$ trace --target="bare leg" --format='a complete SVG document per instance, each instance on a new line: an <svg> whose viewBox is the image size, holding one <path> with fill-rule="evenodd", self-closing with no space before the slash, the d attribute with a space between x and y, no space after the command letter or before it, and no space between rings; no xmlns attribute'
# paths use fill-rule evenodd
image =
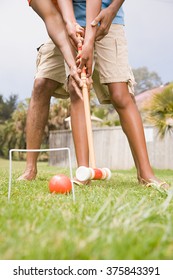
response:
<svg viewBox="0 0 173 280"><path fill-rule="evenodd" d="M49 111L51 95L53 94L58 85L58 83L52 80L43 78L35 79L33 90L29 107L27 116L26 131L26 135L27 149L39 149L41 145L42 137L44 132L45 126L48 120ZM24 172L17 180L31 180L35 179L37 172L37 163L38 153L34 152L28 152L27 157L26 168Z"/></svg>
<svg viewBox="0 0 173 280"><path fill-rule="evenodd" d="M69 87L71 102L71 120L73 139L75 148L76 156L78 167L80 166L84 166L88 167L89 165L89 151L88 144L86 127L85 116L84 106L83 102L76 93L74 88L70 81L69 86ZM75 178L74 179L76 184L80 184L81 183L87 186L90 182L90 180L80 182L80 181Z"/></svg>
<svg viewBox="0 0 173 280"><path fill-rule="evenodd" d="M157 179L154 174L149 161L146 144L145 139L143 126L141 118L137 107L128 91L127 83L112 83L108 85L111 97L112 104L118 113L121 121L122 128L128 139L129 143L135 163L137 170L137 175L140 182L143 178L146 182L150 182L151 179L159 182L160 180Z"/></svg>
<svg viewBox="0 0 173 280"><path fill-rule="evenodd" d="M76 155L77 161L78 166L89 166L89 154L87 136L86 128L85 119L84 105L83 102L75 92L71 86L69 89L70 90L71 106L71 121L73 137Z"/></svg>

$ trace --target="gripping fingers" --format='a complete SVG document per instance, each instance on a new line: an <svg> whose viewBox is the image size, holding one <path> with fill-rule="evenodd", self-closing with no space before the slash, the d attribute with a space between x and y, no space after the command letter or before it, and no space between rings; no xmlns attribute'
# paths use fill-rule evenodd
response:
<svg viewBox="0 0 173 280"><path fill-rule="evenodd" d="M70 76L68 80L68 89L70 93L70 95L78 96L82 101L83 99L82 92L81 88L79 88L75 80Z"/></svg>
<svg viewBox="0 0 173 280"><path fill-rule="evenodd" d="M71 88L71 92L75 92L79 97L82 101L83 99L83 97L81 88L79 88L78 84L76 82L76 80L75 80L71 77L70 81L71 85L70 83Z"/></svg>
<svg viewBox="0 0 173 280"><path fill-rule="evenodd" d="M92 89L93 85L93 81L91 77L90 75L90 77L86 79L87 87L88 87L88 91L90 91Z"/></svg>
<svg viewBox="0 0 173 280"><path fill-rule="evenodd" d="M78 38L80 34L80 39L83 40L85 31L83 27L82 27L77 23L76 23L75 27L76 31L76 34L78 34Z"/></svg>
<svg viewBox="0 0 173 280"><path fill-rule="evenodd" d="M70 68L70 74L71 76L76 82L79 87L82 88L83 84L83 83L79 76L79 72L76 66L74 66Z"/></svg>

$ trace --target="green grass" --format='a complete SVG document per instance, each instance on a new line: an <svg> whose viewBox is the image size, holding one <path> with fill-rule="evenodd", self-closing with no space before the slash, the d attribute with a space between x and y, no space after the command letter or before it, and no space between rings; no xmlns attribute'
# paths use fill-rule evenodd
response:
<svg viewBox="0 0 173 280"><path fill-rule="evenodd" d="M110 181L93 181L91 186L75 187L76 202L73 204L72 195L60 195L50 194L48 190L48 181L50 177L58 172L68 174L68 170L57 170L57 168L48 166L47 163L39 163L39 173L36 181L28 182L18 182L15 180L22 172L25 166L25 162L13 162L13 180L10 204L7 200L8 188L8 167L9 161L0 159L0 259L41 259L49 260L56 259L86 259L95 260L118 259L125 260L130 259L134 260L163 259L173 259L173 207L172 192L167 193L162 193L154 189L141 186L137 183L135 170L123 171L113 171L113 175ZM169 182L173 182L173 172L169 170L155 170L158 177L163 178Z"/></svg>

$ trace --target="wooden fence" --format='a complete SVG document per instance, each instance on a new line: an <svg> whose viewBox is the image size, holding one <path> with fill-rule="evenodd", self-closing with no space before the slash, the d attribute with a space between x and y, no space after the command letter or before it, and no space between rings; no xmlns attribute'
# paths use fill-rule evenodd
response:
<svg viewBox="0 0 173 280"><path fill-rule="evenodd" d="M134 163L129 146L126 136L123 132L121 127L104 127L100 128L94 128L93 131L94 145L95 149L96 163L97 167L107 167L111 169L129 169L134 167ZM151 126L144 126L148 152L151 164L154 168L163 169L173 169L173 134L167 134L163 140L158 137L157 130ZM59 131L50 132L49 144L50 148L69 147L71 151L72 162L72 166L76 168L77 166L71 130ZM50 153L50 164L65 167L69 166L68 158L67 154L63 151L62 152Z"/></svg>

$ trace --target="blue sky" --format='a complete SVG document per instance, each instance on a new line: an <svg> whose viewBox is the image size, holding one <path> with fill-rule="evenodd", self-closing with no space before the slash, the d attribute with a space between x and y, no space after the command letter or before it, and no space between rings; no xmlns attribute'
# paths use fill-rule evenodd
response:
<svg viewBox="0 0 173 280"><path fill-rule="evenodd" d="M47 40L47 34L42 20L34 13L32 9L28 7L27 0L1 0L0 5L0 32L1 36L0 45L0 94L7 98L12 93L18 95L20 100L30 97L34 78L36 54L36 48L45 41ZM129 53L129 60L132 68L136 68L144 66L148 67L149 71L156 71L164 83L173 81L173 0L126 0L124 6L125 13L126 33L128 41Z"/></svg>

